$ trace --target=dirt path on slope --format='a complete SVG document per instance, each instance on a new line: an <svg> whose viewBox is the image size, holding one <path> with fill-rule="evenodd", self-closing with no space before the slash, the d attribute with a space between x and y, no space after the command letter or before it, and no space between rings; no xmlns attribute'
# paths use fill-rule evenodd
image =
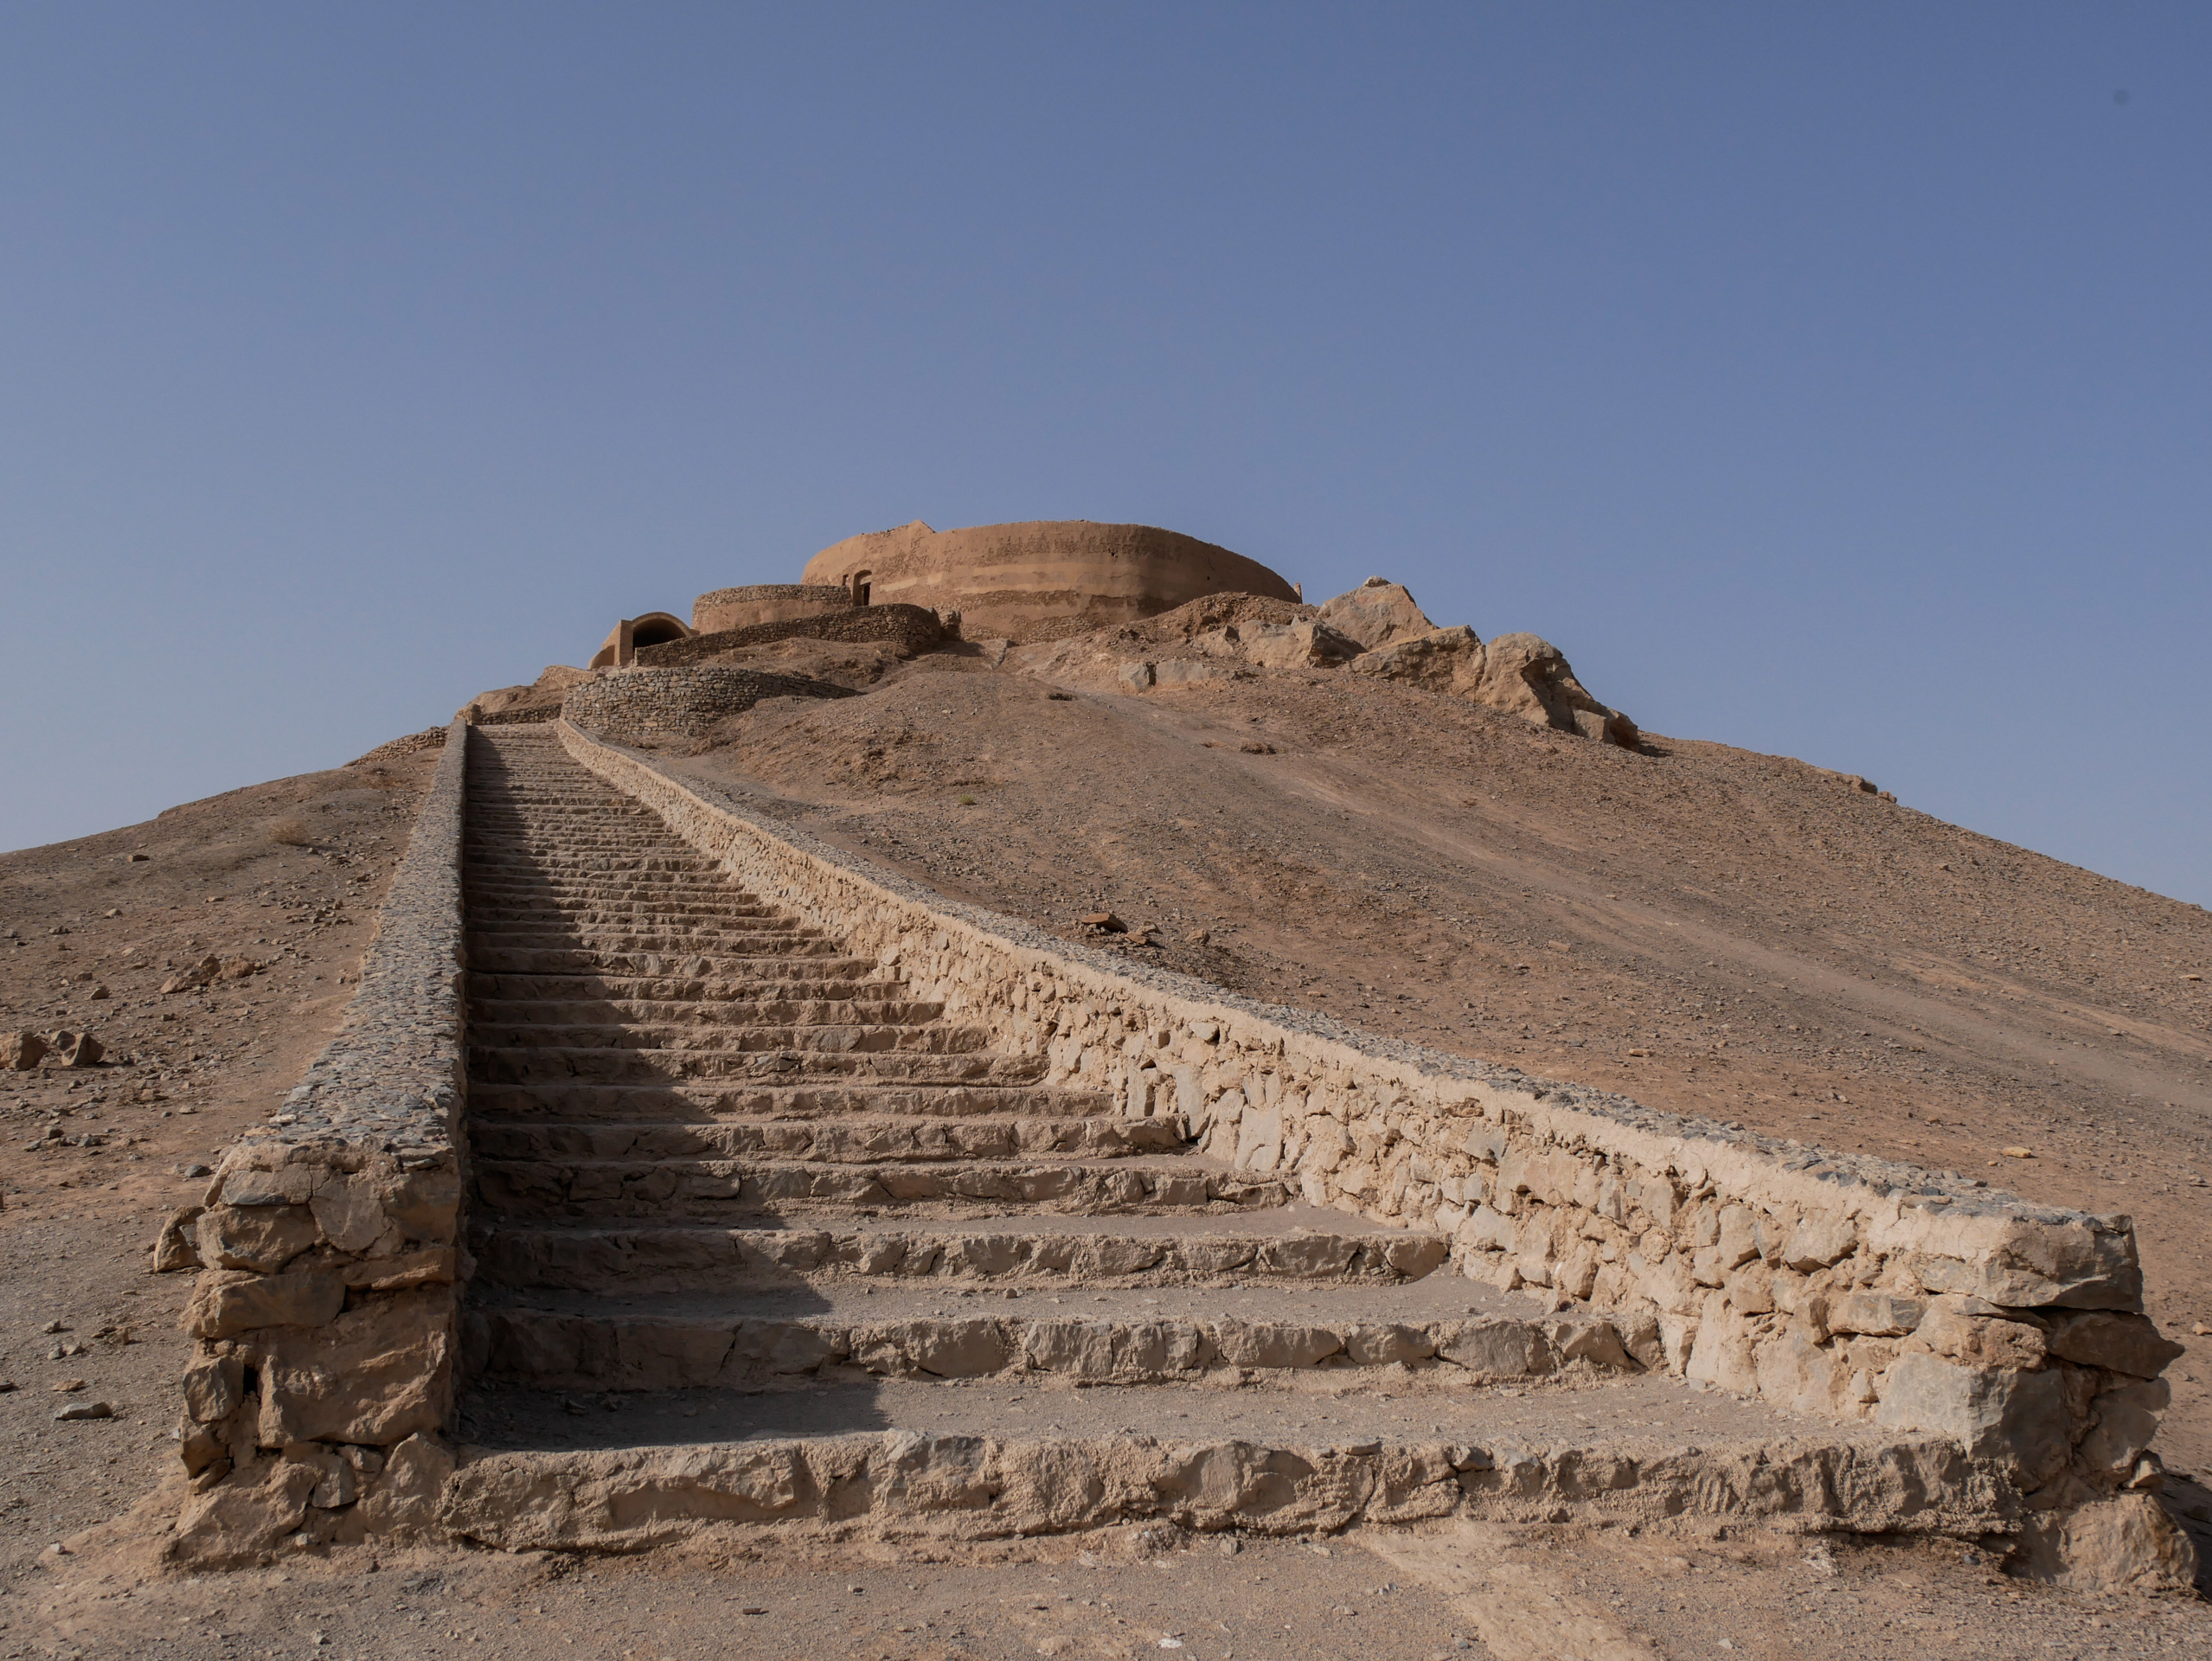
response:
<svg viewBox="0 0 2212 1661"><path fill-rule="evenodd" d="M1267 999L1330 1011L1369 1029L1619 1089L1650 1104L1965 1175L2038 1200L2136 1217L2155 1318L2192 1351L2170 1371L2177 1400L2161 1446L2178 1467L2212 1465L2212 1261L2205 1222L2212 1167L2212 914L1934 820L1803 762L1655 736L1643 754L1602 747L1449 697L1324 670L1279 671L1137 695L1060 688L973 652L923 657L850 701L767 703L725 724L715 747L676 765L763 795L765 808L949 894ZM1075 920L1101 908L1161 929L1157 946L1087 933Z"/></svg>

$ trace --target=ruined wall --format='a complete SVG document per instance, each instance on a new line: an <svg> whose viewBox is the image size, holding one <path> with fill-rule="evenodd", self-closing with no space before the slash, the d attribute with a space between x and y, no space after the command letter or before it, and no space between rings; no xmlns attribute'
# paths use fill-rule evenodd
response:
<svg viewBox="0 0 2212 1661"><path fill-rule="evenodd" d="M391 888L343 1027L272 1118L226 1151L202 1203L170 1217L154 1248L157 1270L200 1270L187 1318L194 1355L185 1378L179 1453L193 1485L170 1549L182 1562L244 1562L298 1534L318 1542L401 1535L428 1527L452 1460L439 1436L452 1413L462 1186L460 1123L464 1102L461 849L468 726L455 722Z"/></svg>
<svg viewBox="0 0 2212 1661"><path fill-rule="evenodd" d="M853 696L850 689L830 683L721 666L694 666L623 670L575 686L564 697L561 718L589 729L635 741L702 736L724 718L748 709L764 698L784 696L824 698Z"/></svg>
<svg viewBox="0 0 2212 1661"><path fill-rule="evenodd" d="M1644 1364L1837 1421L1865 1421L1952 1436L2035 1508L2055 1516L2134 1481L2168 1395L2158 1375L2178 1351L2142 1316L2140 1274L2131 1221L2036 1206L1967 1182L1653 1111L1613 1093L1550 1081L1363 1033L1327 1016L1260 1004L1169 972L1127 965L996 914L959 905L746 810L738 798L563 726L561 741L579 762L646 805L756 893L875 957L1009 1050L1049 1057L1052 1081L1111 1090L1130 1116L1180 1115L1209 1151L1248 1172L1290 1180L1311 1202L1444 1235L1459 1273L1565 1307L1605 1309Z"/></svg>
<svg viewBox="0 0 2212 1661"><path fill-rule="evenodd" d="M686 640L638 649L636 664L647 667L670 667L702 662L726 651L799 637L844 642L890 641L907 657L932 648L958 635L933 611L902 603L817 613L697 635Z"/></svg>
<svg viewBox="0 0 2212 1661"><path fill-rule="evenodd" d="M691 625L696 633L714 633L766 624L811 617L853 606L852 597L845 587L833 584L764 584L725 587L697 596L692 607Z"/></svg>

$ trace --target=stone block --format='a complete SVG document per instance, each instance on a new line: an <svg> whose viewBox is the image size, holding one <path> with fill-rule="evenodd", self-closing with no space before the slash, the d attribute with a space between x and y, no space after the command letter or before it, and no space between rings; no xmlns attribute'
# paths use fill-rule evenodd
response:
<svg viewBox="0 0 2212 1661"><path fill-rule="evenodd" d="M1931 1353L1913 1351L1900 1355L1880 1382L1880 1398L1873 1416L1882 1424L1927 1430L1955 1439L1973 1458L1997 1460L2023 1488L2034 1489L2065 1467L2070 1450L2061 1379L2057 1372L1961 1366Z"/></svg>
<svg viewBox="0 0 2212 1661"><path fill-rule="evenodd" d="M2162 1337L2147 1316L2103 1311L2055 1315L2049 1323L2049 1351L2061 1359L2147 1378L2156 1378L2168 1364L2187 1353L2184 1346Z"/></svg>
<svg viewBox="0 0 2212 1661"><path fill-rule="evenodd" d="M202 1212L195 1226L196 1254L202 1264L220 1269L248 1270L265 1275L276 1274L294 1257L317 1244L321 1235L315 1217L307 1206L285 1204L243 1207L226 1202Z"/></svg>
<svg viewBox="0 0 2212 1661"><path fill-rule="evenodd" d="M279 1327L317 1328L335 1318L343 1307L346 1289L341 1276L326 1271L302 1271L267 1275L234 1271L210 1271L202 1274L188 1308L187 1328L202 1340L215 1341L259 1329Z"/></svg>
<svg viewBox="0 0 2212 1661"><path fill-rule="evenodd" d="M1913 1331L1920 1323L1927 1309L1927 1300L1883 1292L1854 1291L1831 1299L1824 1321L1831 1332L1875 1336L1899 1336Z"/></svg>
<svg viewBox="0 0 2212 1661"><path fill-rule="evenodd" d="M2124 1482L2133 1472L2137 1461L2151 1445L2162 1417L2170 1403L2170 1388L2164 1379L2135 1381L2097 1395L2089 1405L2095 1421L2076 1452L2076 1465L2088 1475L2109 1482Z"/></svg>
<svg viewBox="0 0 2212 1661"><path fill-rule="evenodd" d="M435 1287L380 1297L315 1329L273 1328L256 1337L252 1348L262 1377L258 1433L264 1447L312 1440L387 1447L417 1432L436 1429L444 1423L451 1401L455 1305L450 1287Z"/></svg>

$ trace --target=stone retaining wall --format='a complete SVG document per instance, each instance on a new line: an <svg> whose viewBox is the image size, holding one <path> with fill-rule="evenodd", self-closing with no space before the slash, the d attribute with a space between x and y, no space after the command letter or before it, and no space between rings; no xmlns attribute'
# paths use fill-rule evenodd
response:
<svg viewBox="0 0 2212 1661"><path fill-rule="evenodd" d="M640 665L660 668L701 663L725 651L805 637L841 642L890 642L907 657L930 649L959 634L936 612L912 605L889 604L852 608L730 628L637 650L634 661Z"/></svg>
<svg viewBox="0 0 2212 1661"><path fill-rule="evenodd" d="M692 606L691 626L696 633L709 633L852 607L854 599L843 586L823 584L758 584L726 587L698 595Z"/></svg>
<svg viewBox="0 0 2212 1661"><path fill-rule="evenodd" d="M828 698L854 696L851 689L826 682L720 666L627 669L580 683L568 691L559 713L563 721L615 736L643 741L704 736L721 720L749 709L763 699L779 696Z"/></svg>
<svg viewBox="0 0 2212 1661"><path fill-rule="evenodd" d="M468 727L456 721L388 894L343 1025L277 1113L226 1151L202 1203L172 1216L155 1246L155 1269L200 1271L186 1319L194 1352L184 1382L180 1453L191 1485L170 1550L183 1562L243 1562L295 1536L317 1542L404 1535L429 1527L452 1459L441 1437L452 1413L463 1185L462 837Z"/></svg>
<svg viewBox="0 0 2212 1661"><path fill-rule="evenodd" d="M962 906L748 810L738 797L563 725L559 736L580 764L645 805L757 894L875 958L1009 1051L1049 1057L1051 1081L1110 1090L1129 1116L1177 1115L1222 1160L1294 1184L1310 1202L1444 1235L1459 1272L1564 1309L1606 1310L1640 1363L1805 1413L1948 1435L2020 1497L2029 1534L2132 1485L2156 1485L2146 1453L2169 1394L2158 1374L2178 1350L2141 1314L2141 1279L2131 1220L2036 1206L1970 1183L1651 1110L1618 1094L1535 1077L1359 1031L1328 1016L1250 1002L1189 978L1113 959L995 913ZM2139 1492L2120 1502L2133 1512L2157 1507Z"/></svg>

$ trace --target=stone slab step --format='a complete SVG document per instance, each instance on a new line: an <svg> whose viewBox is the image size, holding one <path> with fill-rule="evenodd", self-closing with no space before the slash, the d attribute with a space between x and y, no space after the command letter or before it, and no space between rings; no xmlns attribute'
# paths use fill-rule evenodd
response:
<svg viewBox="0 0 2212 1661"><path fill-rule="evenodd" d="M1642 1371L1613 1324L1592 1316L1525 1317L1464 1311L1466 1300L1438 1294L1434 1278L1395 1287L1271 1287L1233 1292L1082 1293L995 1300L1001 1307L946 1310L962 1299L901 1286L774 1294L633 1296L619 1299L487 1292L464 1315L464 1368L472 1379L542 1388L629 1392L715 1388L854 1376L950 1380L1037 1373L1093 1385L1189 1382L1209 1372L1391 1369L1403 1388L1544 1377L1567 1371L1632 1374ZM1422 1318L1422 1306L1448 1303L1462 1312ZM828 1308L776 1308L805 1300ZM1200 1313L1186 1306L1209 1303L1224 1306Z"/></svg>
<svg viewBox="0 0 2212 1661"><path fill-rule="evenodd" d="M486 927L470 922L466 936L471 962L479 961L479 952L567 950L604 954L700 953L721 957L758 957L779 954L831 957L846 955L841 946L805 927L783 931L734 929L711 925L684 928L664 927L650 929L590 925L549 927L541 924L496 924Z"/></svg>
<svg viewBox="0 0 2212 1661"><path fill-rule="evenodd" d="M894 1211L927 1215L1029 1207L1041 1213L1162 1212L1281 1205L1289 1196L1282 1183L1259 1181L1188 1155L1181 1158L969 1160L934 1164L837 1165L773 1160L611 1161L507 1161L480 1157L472 1165L478 1202L490 1215L529 1220L604 1221L643 1217L733 1220L770 1210L780 1215Z"/></svg>
<svg viewBox="0 0 2212 1661"><path fill-rule="evenodd" d="M497 898L471 898L469 909L472 927L484 929L498 924L532 923L553 928L592 924L651 927L668 923L721 920L753 933L785 933L799 927L795 920L761 909L704 900L695 901L606 899L506 903Z"/></svg>
<svg viewBox="0 0 2212 1661"><path fill-rule="evenodd" d="M753 988L753 995L710 1000L628 998L549 999L485 997L471 999L471 1029L567 1028L580 1034L618 1027L626 1031L792 1025L914 1026L934 1021L943 1011L942 1003L900 996L902 986L880 984L851 990L843 997L806 996L780 998Z"/></svg>
<svg viewBox="0 0 2212 1661"><path fill-rule="evenodd" d="M614 1001L674 1004L726 1003L763 998L842 999L904 993L905 983L885 976L863 959L845 959L843 973L827 973L808 965L793 965L798 972L786 972L778 959L767 959L747 974L724 977L626 975L601 973L532 974L471 972L465 979L472 1004L486 1001L606 1002Z"/></svg>
<svg viewBox="0 0 2212 1661"><path fill-rule="evenodd" d="M470 1091L473 1122L579 1121L618 1124L643 1120L747 1119L798 1120L861 1116L947 1119L1006 1117L1070 1119L1110 1115L1113 1105L1105 1093L1029 1085L991 1086L850 1081L771 1086L624 1085L562 1083L477 1086Z"/></svg>
<svg viewBox="0 0 2212 1661"><path fill-rule="evenodd" d="M497 1049L471 1045L470 1078L489 1084L553 1082L663 1084L712 1080L798 1085L807 1082L901 1082L920 1085L958 1084L1013 1085L1033 1082L1042 1076L1045 1064L1041 1058L1008 1057L985 1050L953 1054L891 1051L857 1052L828 1049L649 1051L644 1050Z"/></svg>
<svg viewBox="0 0 2212 1661"><path fill-rule="evenodd" d="M1142 1523L1286 1536L1462 1516L1523 1523L1649 1523L1683 1515L1875 1532L1975 1533L2000 1521L1998 1501L1953 1443L1922 1435L1817 1423L1644 1377L1587 1386L1377 1393L1362 1375L1289 1375L1273 1386L1044 1388L1026 1382L953 1384L878 1379L837 1389L676 1392L629 1398L544 1391L481 1390L463 1404L461 1465L446 1488L440 1523L464 1536L506 1549L637 1550L701 1533L772 1529L786 1545L808 1534L926 1540L1016 1538Z"/></svg>
<svg viewBox="0 0 2212 1661"><path fill-rule="evenodd" d="M1361 1230L1351 1220L1290 1205L1277 1212L1203 1217L1057 1219L1047 1224L1028 1216L987 1216L927 1227L727 1228L702 1226L541 1225L478 1222L469 1241L478 1266L473 1286L620 1293L786 1286L801 1275L815 1286L843 1279L948 1282L1001 1291L1170 1286L1251 1281L1388 1285L1430 1276L1447 1255L1442 1238L1420 1231Z"/></svg>
<svg viewBox="0 0 2212 1661"><path fill-rule="evenodd" d="M819 1023L787 1021L757 1025L647 1023L619 1026L543 1025L477 1018L470 1024L471 1040L489 1049L574 1055L593 1050L621 1050L670 1059L703 1052L813 1049L856 1053L890 1052L959 1053L986 1047L991 1040L984 1029L940 1023L906 1025L892 1022L851 1022L852 1009L840 1005Z"/></svg>
<svg viewBox="0 0 2212 1661"><path fill-rule="evenodd" d="M572 943L554 948L485 948L470 957L475 972L570 978L623 977L689 978L726 980L758 975L785 979L863 979L880 972L873 959L839 954L830 941L809 941L805 954L783 950L753 955L710 953L694 949L674 952L610 952L581 947Z"/></svg>
<svg viewBox="0 0 2212 1661"><path fill-rule="evenodd" d="M848 1164L1045 1157L1119 1158L1138 1153L1172 1154L1188 1143L1181 1119L1104 1117L1012 1118L862 1117L831 1119L589 1123L506 1120L479 1113L471 1120L471 1145L477 1158L508 1161L642 1160L771 1158Z"/></svg>

